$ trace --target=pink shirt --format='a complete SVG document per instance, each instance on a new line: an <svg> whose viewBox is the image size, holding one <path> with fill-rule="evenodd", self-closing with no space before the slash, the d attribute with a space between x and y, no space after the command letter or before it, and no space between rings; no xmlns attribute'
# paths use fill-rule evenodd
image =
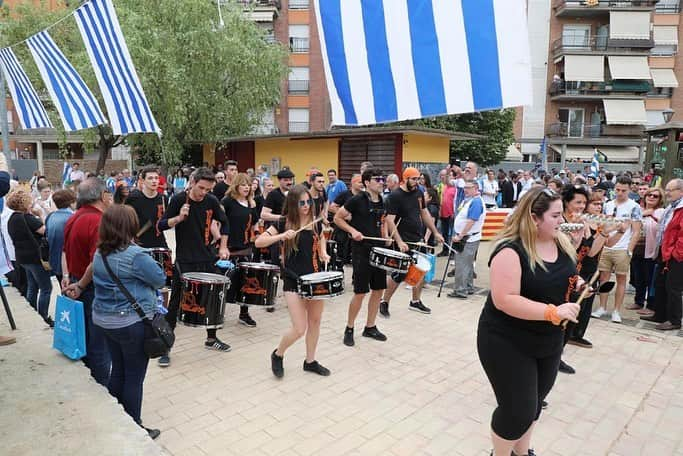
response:
<svg viewBox="0 0 683 456"><path fill-rule="evenodd" d="M454 200L456 192L456 186L445 186L442 192L442 199L441 203L439 216L442 218L448 218L453 217L454 213Z"/></svg>
<svg viewBox="0 0 683 456"><path fill-rule="evenodd" d="M648 259L654 259L656 255L656 237L659 223L664 213L664 208L659 208L654 211L652 215L643 217L643 228L645 235L645 250L644 257Z"/></svg>

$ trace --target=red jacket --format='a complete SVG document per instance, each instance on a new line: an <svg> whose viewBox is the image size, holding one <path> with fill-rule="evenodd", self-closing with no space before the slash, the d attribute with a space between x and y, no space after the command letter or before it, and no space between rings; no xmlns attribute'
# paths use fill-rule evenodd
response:
<svg viewBox="0 0 683 456"><path fill-rule="evenodd" d="M662 259L665 262L669 261L672 257L679 262L683 261L683 205L679 205L675 210L671 220L664 231L661 248Z"/></svg>
<svg viewBox="0 0 683 456"><path fill-rule="evenodd" d="M86 205L76 211L70 218L65 225L64 238L64 251L66 255L68 268L69 272L75 277L80 279L84 275L87 268L92 261L95 252L97 248L99 233L98 233L102 212L94 206Z"/></svg>

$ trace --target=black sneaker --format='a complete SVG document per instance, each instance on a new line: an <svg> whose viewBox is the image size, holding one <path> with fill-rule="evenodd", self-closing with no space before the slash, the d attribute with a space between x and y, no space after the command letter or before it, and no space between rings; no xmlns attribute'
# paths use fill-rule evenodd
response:
<svg viewBox="0 0 683 456"><path fill-rule="evenodd" d="M548 406L548 402L544 400L542 402L542 409L546 410Z"/></svg>
<svg viewBox="0 0 683 456"><path fill-rule="evenodd" d="M448 271L447 277L451 278L455 276L455 269L454 269L449 272Z"/></svg>
<svg viewBox="0 0 683 456"><path fill-rule="evenodd" d="M49 316L48 316L44 319L45 322L50 328L54 328L55 324L54 320Z"/></svg>
<svg viewBox="0 0 683 456"><path fill-rule="evenodd" d="M461 292L453 291L447 294L447 297L453 298L464 299L468 299L468 295Z"/></svg>
<svg viewBox="0 0 683 456"><path fill-rule="evenodd" d="M444 249L438 255L438 257L445 257L449 256L449 251L448 251Z"/></svg>
<svg viewBox="0 0 683 456"><path fill-rule="evenodd" d="M570 338L567 343L573 345L584 348L592 348L593 346L591 342L584 338Z"/></svg>
<svg viewBox="0 0 683 456"><path fill-rule="evenodd" d="M415 311L426 314L431 314L431 309L427 307L420 301L415 302L411 301L409 307L409 309Z"/></svg>
<svg viewBox="0 0 683 456"><path fill-rule="evenodd" d="M343 341L344 345L351 347L355 345L354 336L354 329L352 328L346 327L344 334Z"/></svg>
<svg viewBox="0 0 683 456"><path fill-rule="evenodd" d="M229 352L231 349L230 345L221 341L217 338L216 338L212 340L206 340L205 343L205 349L220 351L225 352Z"/></svg>
<svg viewBox="0 0 683 456"><path fill-rule="evenodd" d="M266 311L270 313L274 312L275 308L273 307L266 307Z"/></svg>
<svg viewBox="0 0 683 456"><path fill-rule="evenodd" d="M273 373L275 377L280 378L284 377L283 357L276 355L276 348L271 355L271 368Z"/></svg>
<svg viewBox="0 0 683 456"><path fill-rule="evenodd" d="M376 326L372 326L374 327L365 327L364 332L363 330L362 336L374 339L378 341L386 341L387 337L382 333L378 330Z"/></svg>
<svg viewBox="0 0 683 456"><path fill-rule="evenodd" d="M381 315L386 318L390 318L389 306L388 302L384 301L380 301L380 307L379 311L380 315Z"/></svg>
<svg viewBox="0 0 683 456"><path fill-rule="evenodd" d="M320 364L316 361L308 363L304 360L303 369L304 371L316 373L322 376L329 376L331 371Z"/></svg>
<svg viewBox="0 0 683 456"><path fill-rule="evenodd" d="M167 355L162 355L162 356L158 358L158 363L159 367L163 367L164 368L169 366L170 364L170 357L167 353Z"/></svg>
<svg viewBox="0 0 683 456"><path fill-rule="evenodd" d="M575 369L561 360L560 363L559 368L559 372L561 372L567 374L575 374Z"/></svg>
<svg viewBox="0 0 683 456"><path fill-rule="evenodd" d="M150 438L153 440L157 439L160 436L161 432L159 429L152 429L144 427L143 427L147 432Z"/></svg>
<svg viewBox="0 0 683 456"><path fill-rule="evenodd" d="M239 323L249 327L256 327L256 323L248 313L239 316Z"/></svg>

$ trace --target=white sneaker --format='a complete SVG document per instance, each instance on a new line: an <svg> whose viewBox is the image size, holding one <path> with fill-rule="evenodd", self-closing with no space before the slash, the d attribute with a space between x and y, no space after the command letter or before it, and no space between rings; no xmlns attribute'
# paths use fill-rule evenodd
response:
<svg viewBox="0 0 683 456"><path fill-rule="evenodd" d="M620 315L618 311L616 310L615 309L612 313L611 317L611 321L615 323L622 323L622 320Z"/></svg>
<svg viewBox="0 0 683 456"><path fill-rule="evenodd" d="M591 317L596 318L600 318L606 314L606 312L605 308L601 307L600 306L597 310L591 313Z"/></svg>

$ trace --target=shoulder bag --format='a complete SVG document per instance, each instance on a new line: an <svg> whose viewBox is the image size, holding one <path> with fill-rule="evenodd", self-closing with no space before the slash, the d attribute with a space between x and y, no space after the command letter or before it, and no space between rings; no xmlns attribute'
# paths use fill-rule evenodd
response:
<svg viewBox="0 0 683 456"><path fill-rule="evenodd" d="M47 239L44 234L41 236L40 241L36 240L34 233L30 228L25 218L26 214L22 213L19 213L26 228L31 238L34 242L36 246L39 256L41 265L45 271L51 271L52 269L49 262L49 245Z"/></svg>
<svg viewBox="0 0 683 456"><path fill-rule="evenodd" d="M115 275L111 269L106 256L102 255L103 262L108 273L128 300L143 322L145 326L144 351L149 358L157 358L167 354L172 347L175 341L175 337L174 332L163 314L156 312L151 320L148 318L136 300L125 287L118 277Z"/></svg>

